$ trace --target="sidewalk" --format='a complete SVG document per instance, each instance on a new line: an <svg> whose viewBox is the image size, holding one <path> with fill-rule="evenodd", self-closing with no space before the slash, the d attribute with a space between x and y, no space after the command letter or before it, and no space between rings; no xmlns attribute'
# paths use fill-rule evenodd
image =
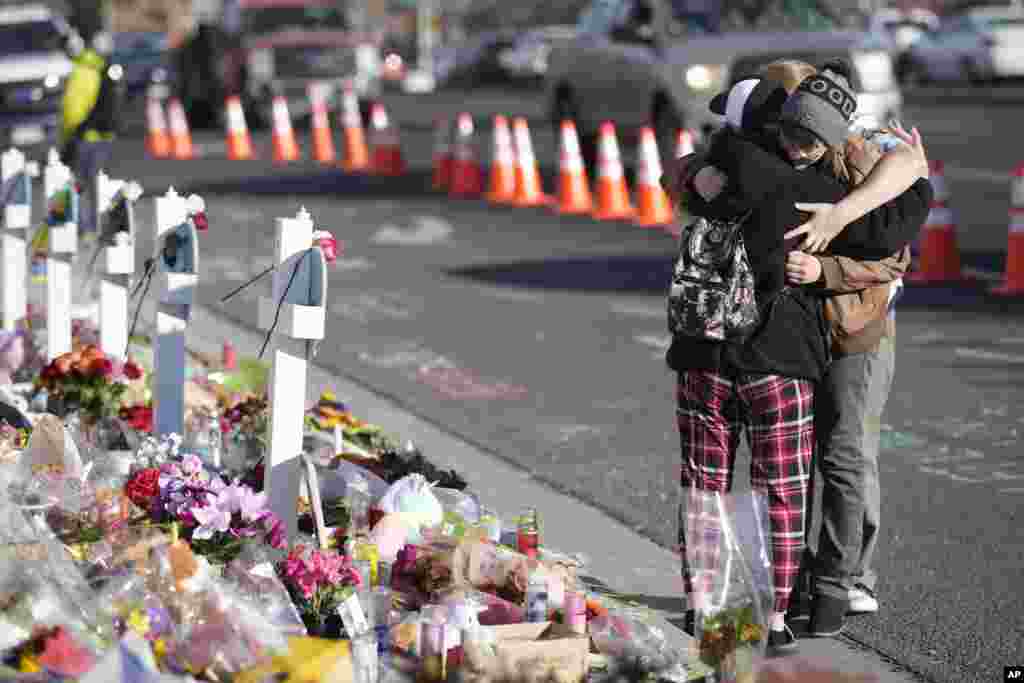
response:
<svg viewBox="0 0 1024 683"><path fill-rule="evenodd" d="M412 440L434 464L441 468L455 468L486 504L504 515L516 515L524 505L536 506L545 522L543 543L563 553L585 555L588 563L582 574L599 580L610 591L648 607L665 621L666 638L683 649L691 639L681 631L681 584L676 554L641 537L598 510L533 479L530 474L470 444L443 428L402 410L367 387L343 377L333 376L312 364L308 375L307 398L311 403L325 390L333 390L340 399L350 404L354 413L404 440ZM871 673L884 683L908 683L921 680L910 673L897 671L872 652L865 651L848 639L801 640L800 654L830 662L845 671ZM218 357L224 340L231 340L240 355L256 356L262 343L263 333L227 322L213 310L197 307L193 310L187 338L191 350ZM148 299L139 318L140 330L149 328L154 316L154 305ZM675 516L675 509L665 512Z"/></svg>

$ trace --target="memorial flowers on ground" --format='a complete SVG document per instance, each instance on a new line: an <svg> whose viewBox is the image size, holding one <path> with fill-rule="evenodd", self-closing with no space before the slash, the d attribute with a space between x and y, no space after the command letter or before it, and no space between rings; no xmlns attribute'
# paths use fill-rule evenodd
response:
<svg viewBox="0 0 1024 683"><path fill-rule="evenodd" d="M212 564L225 564L237 557L245 544L254 542L267 544L274 548L285 548L285 536L282 522L268 509L266 496L239 482L228 482L218 475L208 471L198 456L189 453L178 461L169 461L160 465L157 481L159 496L150 502L150 513L158 523L178 523L196 553L205 556ZM151 490L145 486L149 480L132 479L137 483L132 492L141 500L146 501Z"/></svg>

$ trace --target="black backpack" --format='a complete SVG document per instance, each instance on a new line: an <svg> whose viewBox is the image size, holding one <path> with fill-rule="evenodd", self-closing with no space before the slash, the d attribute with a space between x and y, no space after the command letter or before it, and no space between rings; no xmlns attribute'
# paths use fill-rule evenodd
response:
<svg viewBox="0 0 1024 683"><path fill-rule="evenodd" d="M755 279L747 257L741 227L749 216L749 212L732 219L721 220L698 217L682 230L668 298L668 327L673 336L722 341L741 339L754 330L760 317L755 295Z"/></svg>

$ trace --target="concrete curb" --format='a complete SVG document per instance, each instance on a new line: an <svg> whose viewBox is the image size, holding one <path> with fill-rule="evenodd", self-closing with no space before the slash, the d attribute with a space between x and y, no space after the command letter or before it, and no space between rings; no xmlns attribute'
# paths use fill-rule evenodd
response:
<svg viewBox="0 0 1024 683"><path fill-rule="evenodd" d="M681 629L682 594L677 555L639 535L600 510L553 489L524 470L480 449L456 434L411 413L370 387L327 371L313 362L308 370L307 401L315 400L323 390L332 389L342 401L349 402L360 417L385 428L388 432L417 444L437 467L457 469L485 504L504 515L516 515L526 504L538 509L544 520L545 543L563 553L580 553L589 560L583 574L598 580L598 586L647 606L655 615L670 643L684 649L692 641ZM844 671L871 673L882 683L909 683L921 679L894 666L889 658L846 639L817 639L801 641L801 654L828 662ZM217 358L224 340L231 340L240 354L255 355L262 344L263 335L249 327L229 321L223 313L198 305L193 311L187 338L189 350ZM152 300L143 303L139 326L150 331L155 310Z"/></svg>

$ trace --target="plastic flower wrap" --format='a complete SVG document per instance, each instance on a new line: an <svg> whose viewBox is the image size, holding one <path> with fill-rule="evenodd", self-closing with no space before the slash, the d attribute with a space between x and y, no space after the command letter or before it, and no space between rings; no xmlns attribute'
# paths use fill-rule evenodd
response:
<svg viewBox="0 0 1024 683"><path fill-rule="evenodd" d="M260 608L265 619L289 635L306 635L306 628L286 586L278 575L270 550L265 546L249 545L225 569L223 579L244 595L260 595Z"/></svg>
<svg viewBox="0 0 1024 683"><path fill-rule="evenodd" d="M171 672L201 675L208 680L230 680L237 672L258 664L287 649L287 641L281 629L266 619L261 594L246 595L228 580L220 579L204 557L196 555L181 538L167 545L157 547L144 567L145 591L121 593L128 596L155 596L166 610L173 627L170 635L164 636L163 611L151 612L147 609L157 603L148 603L146 614L134 608L127 615L136 619L134 626L125 622L125 628L142 631L158 637L151 642L164 667ZM154 617L162 621L159 628L154 625Z"/></svg>
<svg viewBox="0 0 1024 683"><path fill-rule="evenodd" d="M100 630L110 644L114 643L130 632L149 642L159 657L174 649L175 625L171 613L159 595L149 590L144 575L134 572L112 578L96 596L97 612L100 616Z"/></svg>
<svg viewBox="0 0 1024 683"><path fill-rule="evenodd" d="M683 490L680 525L684 564L689 570L688 592L694 610L700 661L714 671L717 676L728 680L753 681L763 656L768 634L766 618L773 606L767 502L763 494L756 492L738 494L704 491L691 487Z"/></svg>
<svg viewBox="0 0 1024 683"><path fill-rule="evenodd" d="M148 437L141 442L135 454L136 461L139 468L148 468L159 467L165 463L178 459L183 438L177 434L169 434L160 438Z"/></svg>
<svg viewBox="0 0 1024 683"><path fill-rule="evenodd" d="M95 619L89 607L91 602L91 590L75 561L47 525L45 513L56 506L57 499L46 497L35 492L39 477L34 475L26 482L19 479L17 471L6 470L0 473L0 582L9 580L20 586L25 581L42 591L58 594L64 611L80 625L95 623ZM26 599L36 588L22 590L16 588L11 591L19 594L17 599ZM11 497L9 492L17 492L17 497Z"/></svg>
<svg viewBox="0 0 1024 683"><path fill-rule="evenodd" d="M259 602L260 596L245 596L224 582L211 582L209 588L201 593L198 602L199 608L192 617L178 626L177 637L180 644L169 657L170 670L181 673L203 674L210 680L224 680L244 670L266 662L272 657L287 652L288 645L286 636L277 626L265 620Z"/></svg>

